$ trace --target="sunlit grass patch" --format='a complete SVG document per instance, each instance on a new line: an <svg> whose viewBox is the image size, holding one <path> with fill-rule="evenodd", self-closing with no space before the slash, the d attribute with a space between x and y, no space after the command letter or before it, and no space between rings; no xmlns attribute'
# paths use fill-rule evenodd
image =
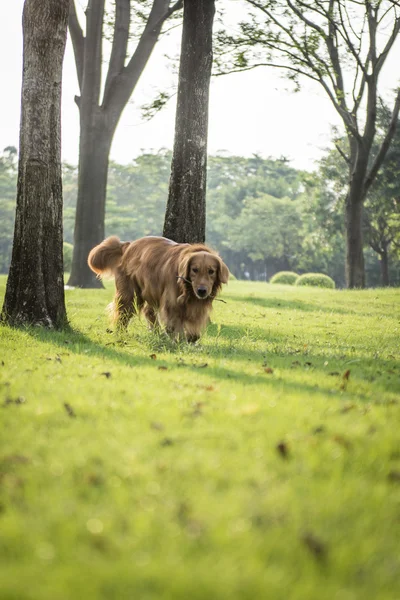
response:
<svg viewBox="0 0 400 600"><path fill-rule="evenodd" d="M134 320L124 335L113 330L104 309L113 296L112 282L103 290L68 290L66 294L71 330L59 333L35 329L15 330L0 326L0 563L1 597L18 599L123 598L204 598L394 599L400 596L398 539L400 532L399 337L400 325L399 294L397 290L338 291L232 281L222 295L227 304L216 302L211 324L198 344L174 343L163 334L151 332L143 321Z"/></svg>

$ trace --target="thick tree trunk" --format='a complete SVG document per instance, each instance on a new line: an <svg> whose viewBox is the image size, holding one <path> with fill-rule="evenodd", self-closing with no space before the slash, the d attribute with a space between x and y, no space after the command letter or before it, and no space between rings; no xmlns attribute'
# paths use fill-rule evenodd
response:
<svg viewBox="0 0 400 600"><path fill-rule="evenodd" d="M205 242L206 206L206 175L209 85L212 65L212 30L215 7L215 0L184 0L184 10L182 42L180 64L174 147L168 200L164 226L164 235L180 243Z"/></svg>
<svg viewBox="0 0 400 600"><path fill-rule="evenodd" d="M75 223L73 257L71 272L68 284L72 286L87 288L103 287L101 283L87 265L87 258L90 250L105 238L105 217L106 191L110 148L114 132L106 128L100 109L98 109L98 115L91 118L90 122L82 120L81 125L77 203Z"/></svg>
<svg viewBox="0 0 400 600"><path fill-rule="evenodd" d="M384 287L386 287L390 285L389 274L389 265L387 248L384 248L380 255L381 280L383 288Z"/></svg>
<svg viewBox="0 0 400 600"><path fill-rule="evenodd" d="M61 154L61 127L60 123L62 66L67 32L68 0L26 0L23 13L23 32L24 36L20 142L16 216L12 257L1 319L11 324L29 324L60 328L66 324L63 276L63 258Z"/></svg>
<svg viewBox="0 0 400 600"><path fill-rule="evenodd" d="M361 199L356 199L350 194L347 196L345 209L346 213L346 282L348 288L365 288L365 274L363 250L362 223L362 219L363 203Z"/></svg>

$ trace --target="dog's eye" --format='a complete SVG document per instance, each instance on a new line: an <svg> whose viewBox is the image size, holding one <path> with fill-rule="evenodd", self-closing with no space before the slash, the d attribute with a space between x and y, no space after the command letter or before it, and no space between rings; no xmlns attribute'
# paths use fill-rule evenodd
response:
<svg viewBox="0 0 400 600"><path fill-rule="evenodd" d="M208 272L209 275L212 275L216 272L212 269L209 269Z"/></svg>
<svg viewBox="0 0 400 600"><path fill-rule="evenodd" d="M198 273L199 269L195 267L193 269L192 267L192 271L195 273Z"/></svg>

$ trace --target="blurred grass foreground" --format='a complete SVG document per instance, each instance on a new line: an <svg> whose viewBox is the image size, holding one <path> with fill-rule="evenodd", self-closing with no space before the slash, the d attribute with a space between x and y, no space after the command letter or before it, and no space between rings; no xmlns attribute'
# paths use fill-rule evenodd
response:
<svg viewBox="0 0 400 600"><path fill-rule="evenodd" d="M70 290L66 291L71 330L60 332L0 327L0 591L1 600L141 599L211 600L256 599L284 600L394 600L400 598L400 366L400 289L346 291L232 281L222 296L226 303L215 303L212 323L198 345L175 344L162 335L149 332L142 320L132 322L127 333L120 336L110 328L104 309L114 293L112 282L103 290ZM6 284L1 278L1 298Z"/></svg>

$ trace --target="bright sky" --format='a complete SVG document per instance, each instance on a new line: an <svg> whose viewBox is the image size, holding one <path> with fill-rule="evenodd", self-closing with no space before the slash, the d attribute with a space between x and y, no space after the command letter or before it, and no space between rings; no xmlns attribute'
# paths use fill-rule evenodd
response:
<svg viewBox="0 0 400 600"><path fill-rule="evenodd" d="M210 154L224 150L231 154L247 156L258 153L265 157L278 158L282 155L292 160L292 166L311 170L329 144L332 125L340 125L340 120L319 86L313 87L306 81L303 90L296 94L286 91L287 83L279 77L275 69L257 69L249 72L214 78L211 84L208 149ZM180 39L180 31L176 28L168 38L159 43L150 60L131 101L124 111L112 144L111 157L120 163L128 163L143 150L172 148L173 143L175 112L175 101L171 101L164 110L147 123L142 120L140 107L155 98L157 90L170 87L175 76L168 68L164 53L173 54L178 47ZM22 64L22 34L21 25L23 0L12 0L4 4L0 10L0 70L3 90L0 107L0 150L9 145L18 145ZM78 111L73 99L79 92L76 76L72 45L68 39L64 64L62 118L62 147L63 159L76 164L78 159L79 124ZM391 62L397 73L400 62L399 47ZM230 0L232 9L236 11L242 10L240 0ZM388 79L393 88L396 83L393 74ZM84 0L78 0L81 5L85 4Z"/></svg>

